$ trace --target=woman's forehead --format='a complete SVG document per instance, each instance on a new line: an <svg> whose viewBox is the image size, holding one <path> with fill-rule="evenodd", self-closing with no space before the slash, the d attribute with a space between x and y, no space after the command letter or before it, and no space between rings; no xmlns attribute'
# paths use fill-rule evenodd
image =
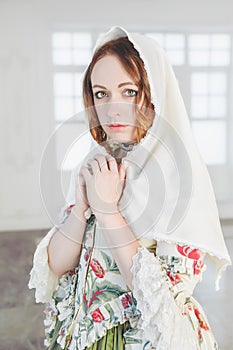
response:
<svg viewBox="0 0 233 350"><path fill-rule="evenodd" d="M104 82L108 83L111 82L115 82L122 83L127 81L133 83L134 83L134 81L130 74L127 72L120 60L117 56L108 54L110 55L103 56L100 60L98 60L93 68L91 76L92 85L96 84L100 84L100 82L102 86Z"/></svg>

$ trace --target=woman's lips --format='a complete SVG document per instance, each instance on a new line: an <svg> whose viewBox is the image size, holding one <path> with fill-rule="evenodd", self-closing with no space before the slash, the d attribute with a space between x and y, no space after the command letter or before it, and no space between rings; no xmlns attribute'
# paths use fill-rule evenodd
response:
<svg viewBox="0 0 233 350"><path fill-rule="evenodd" d="M127 127L127 125L123 124L110 124L107 126L111 129L116 130L122 129Z"/></svg>

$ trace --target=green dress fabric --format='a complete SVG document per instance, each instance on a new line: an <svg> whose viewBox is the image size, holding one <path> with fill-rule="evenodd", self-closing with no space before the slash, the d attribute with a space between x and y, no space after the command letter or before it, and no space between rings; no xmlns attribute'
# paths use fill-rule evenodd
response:
<svg viewBox="0 0 233 350"><path fill-rule="evenodd" d="M123 350L125 349L125 341L123 336L124 332L130 328L130 324L128 320L123 324L119 324L110 329L108 329L106 335L89 347L85 348L85 350L110 350L114 349Z"/></svg>

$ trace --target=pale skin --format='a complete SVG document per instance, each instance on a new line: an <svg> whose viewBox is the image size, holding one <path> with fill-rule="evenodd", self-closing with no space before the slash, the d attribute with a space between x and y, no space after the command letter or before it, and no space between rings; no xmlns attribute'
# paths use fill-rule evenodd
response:
<svg viewBox="0 0 233 350"><path fill-rule="evenodd" d="M118 202L123 192L126 179L126 173L123 164L118 167L115 159L111 155L105 156L97 153L93 158L89 159L86 164L82 166L76 180L76 205L72 208L71 213L62 227L65 233L75 241L70 240L57 230L53 236L48 247L49 263L52 270L59 276L72 269L78 265L81 251L81 244L86 224L84 213L89 206L92 210L101 228L111 252L126 283L131 290L133 289L131 268L132 264L132 257L137 253L138 249L141 245L118 209ZM106 55L97 62L92 72L91 79L95 106L101 124L109 139L114 139L120 141L132 141L136 140L136 119L133 113L133 106L138 89L133 80L126 71L117 57L110 55ZM113 130L107 125L111 123L123 123L127 126L119 130ZM105 104L105 108L101 110L101 105ZM126 110L131 112L124 114Z"/></svg>

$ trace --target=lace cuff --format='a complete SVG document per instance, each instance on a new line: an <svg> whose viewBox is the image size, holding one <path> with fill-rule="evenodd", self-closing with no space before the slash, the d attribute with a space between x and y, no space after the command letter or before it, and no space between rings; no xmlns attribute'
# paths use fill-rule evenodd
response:
<svg viewBox="0 0 233 350"><path fill-rule="evenodd" d="M43 303L50 302L52 298L53 291L55 290L58 283L58 278L56 274L50 269L48 262L48 257L47 248L50 240L55 232L58 229L54 226L40 242L38 245L34 255L33 263L33 267L30 273L30 278L28 286L30 289L35 288L35 298L37 303L41 302Z"/></svg>
<svg viewBox="0 0 233 350"><path fill-rule="evenodd" d="M132 265L130 270L133 275L133 294L137 301L137 307L141 313L141 318L139 319L137 327L142 330L142 336L144 341L149 340L153 346L158 350L166 350L170 349L177 350L196 350L198 346L196 335L189 321L186 316L182 315L182 312L175 302L172 290L172 285L168 277L164 268L162 267L160 259L150 252L144 247L140 247L132 259Z"/></svg>

